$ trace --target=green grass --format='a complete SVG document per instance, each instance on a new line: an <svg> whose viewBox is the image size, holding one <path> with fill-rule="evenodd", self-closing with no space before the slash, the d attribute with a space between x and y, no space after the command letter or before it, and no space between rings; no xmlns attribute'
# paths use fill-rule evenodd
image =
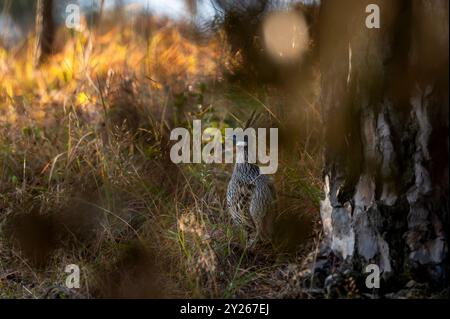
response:
<svg viewBox="0 0 450 319"><path fill-rule="evenodd" d="M305 249L311 242L299 241L291 251L282 246L291 240L283 228L277 244L258 247L256 252L246 251L244 238L232 225L225 206L225 192L232 168L230 164L196 164L174 165L169 158L170 142L168 138L170 129L176 126L188 127L198 117L204 126L223 128L243 125L254 110L261 112L260 127L276 125L293 115L273 104L283 93L260 88L252 92L244 91L222 79L202 78L192 92L177 93L153 88L140 68L131 70L116 68L112 77L108 69L102 69L96 74L79 74L69 80L52 82L58 75L60 64L49 65L48 87L43 86L41 73L31 74L28 80L37 85L23 88L27 101L26 110L11 124L1 116L10 107L18 111L25 103L17 97L0 95L0 298L43 298L51 287L64 284L66 264L78 264L82 270L80 295L88 298L115 297L221 297L225 298L274 296L286 283L279 279L281 269L289 262L301 263ZM280 203L280 220L289 217L288 223L304 223L297 218L304 216L312 223L317 223L320 194L320 153L293 135L295 146L280 150L280 166L274 180ZM79 104L80 91L88 97L94 108L93 115ZM14 222L18 216L38 220L40 225L31 223L26 229ZM31 113L42 105L47 105L44 118L38 121ZM19 65L26 64L26 54L10 57ZM62 100L51 96L58 93L66 97ZM33 91L38 85L44 92ZM102 61L108 58L100 54Z"/></svg>

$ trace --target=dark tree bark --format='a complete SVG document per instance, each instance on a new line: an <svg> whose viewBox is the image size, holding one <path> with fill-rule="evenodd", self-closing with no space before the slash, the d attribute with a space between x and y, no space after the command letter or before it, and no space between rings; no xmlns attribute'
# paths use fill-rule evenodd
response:
<svg viewBox="0 0 450 319"><path fill-rule="evenodd" d="M37 66L46 61L48 57L52 52L55 35L55 24L53 16L53 0L38 0L36 10L36 41L35 54L34 59Z"/></svg>
<svg viewBox="0 0 450 319"><path fill-rule="evenodd" d="M320 14L320 35L321 101L325 127L324 177L325 197L321 204L321 215L325 237L325 245L343 266L362 273L367 264L376 263L383 273L382 285L402 284L411 279L428 282L436 289L448 286L448 146L448 0L350 0L346 1L322 0ZM366 28L366 6L372 2L380 7L381 27L372 29Z"/></svg>

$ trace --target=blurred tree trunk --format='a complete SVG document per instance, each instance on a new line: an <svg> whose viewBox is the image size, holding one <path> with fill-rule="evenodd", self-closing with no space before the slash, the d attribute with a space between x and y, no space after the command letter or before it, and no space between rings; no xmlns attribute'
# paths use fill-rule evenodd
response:
<svg viewBox="0 0 450 319"><path fill-rule="evenodd" d="M448 284L448 111L449 107L448 82L448 0L372 0L368 1L354 0L339 1L322 0L320 12L320 35L321 101L325 127L324 177L325 197L321 204L321 215L325 237L325 245L342 265L363 274L366 265L373 263L379 266L385 282L401 284L410 279L427 281L440 286ZM366 28L366 6L373 3L380 7L381 28Z"/></svg>
<svg viewBox="0 0 450 319"><path fill-rule="evenodd" d="M47 57L52 53L53 44L55 36L55 25L53 17L53 0L38 0L36 10L36 42L35 53L34 57L35 65L37 66L46 61Z"/></svg>
<svg viewBox="0 0 450 319"><path fill-rule="evenodd" d="M5 17L9 15L10 14L11 4L11 0L5 0L3 4L2 12L1 14Z"/></svg>
<svg viewBox="0 0 450 319"><path fill-rule="evenodd" d="M101 0L100 3L99 11L98 16L98 25L100 25L103 15L104 9L104 0Z"/></svg>
<svg viewBox="0 0 450 319"><path fill-rule="evenodd" d="M196 13L197 15L198 4L198 0L185 0L185 3L188 10L191 16L195 17Z"/></svg>

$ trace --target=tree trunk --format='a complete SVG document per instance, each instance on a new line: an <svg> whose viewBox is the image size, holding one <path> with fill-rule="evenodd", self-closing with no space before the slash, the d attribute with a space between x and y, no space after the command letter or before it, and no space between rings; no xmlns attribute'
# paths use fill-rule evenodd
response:
<svg viewBox="0 0 450 319"><path fill-rule="evenodd" d="M320 37L321 101L325 127L324 177L325 197L321 204L321 216L325 238L324 243L331 255L335 255L341 268L349 268L359 273L364 273L365 266L372 263L378 265L382 274L381 288L392 289L400 287L410 280L426 282L436 289L448 286L448 260L447 256L448 214L448 6L448 0L372 0L368 1L354 0L342 1L322 0L320 12ZM366 6L373 3L380 7L380 29L366 27Z"/></svg>
<svg viewBox="0 0 450 319"><path fill-rule="evenodd" d="M55 35L55 26L53 16L53 0L38 0L36 10L36 42L35 53L34 57L35 65L37 66L45 62L49 55L52 53L53 43Z"/></svg>

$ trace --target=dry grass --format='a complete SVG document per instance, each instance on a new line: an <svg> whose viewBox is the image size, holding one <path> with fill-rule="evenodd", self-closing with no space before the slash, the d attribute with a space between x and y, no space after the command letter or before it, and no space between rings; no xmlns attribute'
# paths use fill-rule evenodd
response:
<svg viewBox="0 0 450 319"><path fill-rule="evenodd" d="M314 248L318 216L320 162L317 150L308 144L309 139L298 139L280 154L281 164L275 180L280 199L280 215L276 239L272 246L259 247L255 252L241 249L239 234L233 229L224 208L224 194L231 169L230 165L172 164L169 158L169 131L175 126L189 126L193 118L201 118L206 125L222 128L241 124L252 109L259 109L262 113L290 117L276 108L277 95L264 90L257 96L234 88L222 78L232 59L227 56L226 46L219 35L199 40L189 34L186 26L153 23L145 33L136 27L105 28L109 32L84 30L73 34L60 30L60 50L38 71L32 67L32 37L10 50L0 50L0 298L43 298L51 296L50 290L65 285L65 265L76 264L81 268L81 286L76 297L278 297L292 278L283 274L288 264L301 264L304 255ZM264 116L269 124L271 116Z"/></svg>

